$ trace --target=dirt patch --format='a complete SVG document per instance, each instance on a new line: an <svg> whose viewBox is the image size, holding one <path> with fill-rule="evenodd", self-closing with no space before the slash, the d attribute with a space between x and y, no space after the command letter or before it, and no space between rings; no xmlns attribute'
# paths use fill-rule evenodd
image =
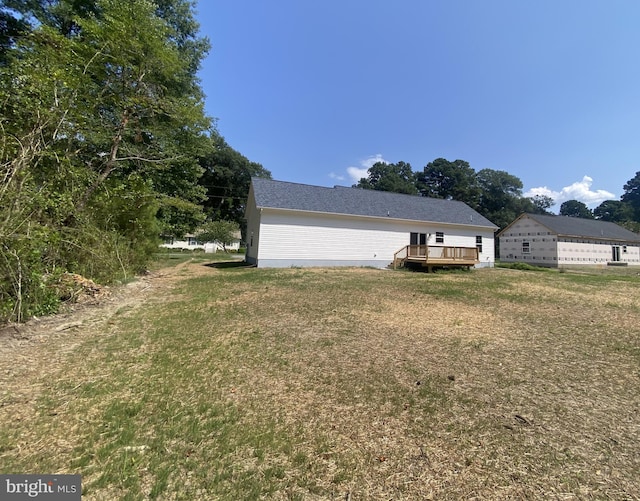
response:
<svg viewBox="0 0 640 501"><path fill-rule="evenodd" d="M0 419L15 419L32 413L32 405L40 394L42 386L38 381L45 379L48 373L57 373L66 363L65 356L86 340L95 336L105 336L111 333L114 316L127 315L146 303L173 300L170 294L175 284L185 278L211 274L215 271L199 263L186 262L175 267L149 273L123 286L107 288L97 286L78 276L71 276L70 281L90 291L78 302L67 305L62 313L40 318L34 318L23 324L13 323L0 327L0 382L0 415Z"/></svg>

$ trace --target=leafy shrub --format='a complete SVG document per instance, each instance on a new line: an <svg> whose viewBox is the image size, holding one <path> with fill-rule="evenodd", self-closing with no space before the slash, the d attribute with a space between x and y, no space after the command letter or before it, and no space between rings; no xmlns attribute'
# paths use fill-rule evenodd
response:
<svg viewBox="0 0 640 501"><path fill-rule="evenodd" d="M530 265L531 264L520 262L513 263L496 263L495 267L503 268L520 270L529 271L550 271L550 269L548 268Z"/></svg>

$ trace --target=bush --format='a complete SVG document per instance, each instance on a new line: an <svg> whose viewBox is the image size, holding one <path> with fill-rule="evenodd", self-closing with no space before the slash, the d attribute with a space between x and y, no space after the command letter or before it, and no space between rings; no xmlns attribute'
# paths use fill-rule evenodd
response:
<svg viewBox="0 0 640 501"><path fill-rule="evenodd" d="M527 263L519 262L513 263L496 263L495 267L503 268L520 270L529 271L549 271L549 268L534 266Z"/></svg>
<svg viewBox="0 0 640 501"><path fill-rule="evenodd" d="M49 285L47 281L47 254L51 244L55 245L56 235L44 228L32 227L27 235L18 234L0 239L0 321L22 321L31 317L54 313L58 310L60 302L55 291Z"/></svg>
<svg viewBox="0 0 640 501"><path fill-rule="evenodd" d="M71 219L64 225L56 226L49 221L43 222L32 220L27 224L15 224L4 232L0 232L0 322L13 321L25 321L31 317L56 313L61 303L56 285L56 278L66 272L77 274L103 284L127 280L137 273L145 270L157 249L157 230L154 205L133 204L127 217L123 217L121 208L120 219L106 217L104 211L109 211L109 204L96 207L91 215Z"/></svg>

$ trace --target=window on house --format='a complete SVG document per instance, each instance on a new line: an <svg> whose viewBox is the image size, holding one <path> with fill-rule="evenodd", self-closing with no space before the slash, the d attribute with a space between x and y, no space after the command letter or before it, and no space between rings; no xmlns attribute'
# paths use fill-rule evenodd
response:
<svg viewBox="0 0 640 501"><path fill-rule="evenodd" d="M476 236L476 247L478 250L478 254L482 253L482 236Z"/></svg>
<svg viewBox="0 0 640 501"><path fill-rule="evenodd" d="M442 232L436 232L436 243L444 243L444 233Z"/></svg>
<svg viewBox="0 0 640 501"><path fill-rule="evenodd" d="M198 245L198 243L197 238L193 237L188 237L188 241L187 242L189 246L193 246Z"/></svg>
<svg viewBox="0 0 640 501"><path fill-rule="evenodd" d="M525 254L530 254L530 243L525 241L523 242L522 243L522 253Z"/></svg>

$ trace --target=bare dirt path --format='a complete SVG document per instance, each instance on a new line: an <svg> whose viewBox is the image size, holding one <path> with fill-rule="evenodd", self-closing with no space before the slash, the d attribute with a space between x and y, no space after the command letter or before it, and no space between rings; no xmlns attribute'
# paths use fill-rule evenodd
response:
<svg viewBox="0 0 640 501"><path fill-rule="evenodd" d="M19 420L33 412L33 407L41 391L42 382L47 374L59 371L69 354L84 341L108 332L114 316L132 312L147 302L161 302L170 297L171 291L178 282L188 277L216 273L213 268L204 266L202 262L189 261L175 266L148 273L125 285L116 287L103 287L91 296L81 296L76 304L68 305L65 312L41 318L35 318L25 323L0 326L0 420Z"/></svg>

